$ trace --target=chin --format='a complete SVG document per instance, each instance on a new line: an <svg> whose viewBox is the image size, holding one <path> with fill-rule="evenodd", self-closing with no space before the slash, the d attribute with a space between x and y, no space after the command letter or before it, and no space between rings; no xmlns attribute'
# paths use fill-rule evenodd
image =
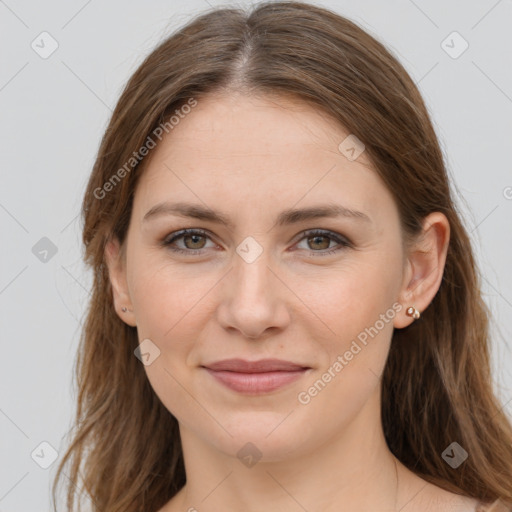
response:
<svg viewBox="0 0 512 512"><path fill-rule="evenodd" d="M308 450L308 438L314 445L314 433L305 427L309 423L295 424L291 420L292 416L298 415L297 410L287 416L294 409L290 408L283 412L267 411L238 413L222 424L229 434L221 429L216 429L220 435L215 438L211 438L212 429L202 433L201 437L220 451L230 456L235 457L241 460L247 456L262 462L272 462L285 460Z"/></svg>

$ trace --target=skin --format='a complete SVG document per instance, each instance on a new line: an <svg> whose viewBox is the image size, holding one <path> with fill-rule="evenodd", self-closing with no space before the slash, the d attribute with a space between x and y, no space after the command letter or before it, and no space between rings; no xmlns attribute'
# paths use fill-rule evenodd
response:
<svg viewBox="0 0 512 512"><path fill-rule="evenodd" d="M140 342L148 338L160 349L160 355L144 368L155 393L179 422L188 483L160 512L237 510L322 511L474 511L476 502L430 485L403 466L390 452L384 438L380 416L381 377L394 331L415 321L404 313L409 304L424 312L440 286L449 238L449 223L438 211L425 218L423 235L406 247L394 199L374 170L365 152L351 162L337 147L350 133L312 107L283 96L250 97L231 93L206 97L156 147L136 189L130 224L123 252L115 239L107 245L106 254L117 313L127 324L137 327ZM233 357L248 359L277 358L300 363L311 368L298 380L269 393L249 397L226 388L201 368L201 364ZM356 337L389 310L395 313L330 382L306 404L298 402L298 394L310 388L350 347ZM363 212L370 221L351 218L319 218L279 227L274 220L286 208L301 208L334 203ZM191 203L225 213L233 222L231 228L209 221L164 214L143 222L145 212L162 201ZM174 246L190 252L181 255L161 243L183 228L204 229L209 234L175 240ZM250 264L235 251L249 235L261 246L262 254ZM341 247L335 239L301 234L308 229L328 230L347 238L352 244L324 257L327 250ZM257 447L262 457L253 467L246 467L236 454L248 441Z"/></svg>

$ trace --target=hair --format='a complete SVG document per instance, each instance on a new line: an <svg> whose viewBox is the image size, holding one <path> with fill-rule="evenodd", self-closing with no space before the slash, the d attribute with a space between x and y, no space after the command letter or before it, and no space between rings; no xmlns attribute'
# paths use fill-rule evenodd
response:
<svg viewBox="0 0 512 512"><path fill-rule="evenodd" d="M421 233L423 219L434 210L445 214L450 224L450 239L443 276L439 290L420 320L394 332L382 380L381 414L386 441L392 453L411 471L443 489L488 502L499 500L512 503L512 425L494 393L490 369L489 310L482 298L480 281L468 233L454 203L440 145L420 92L399 61L376 39L353 22L325 8L294 0L255 4L249 12L238 8L215 8L201 14L169 36L149 54L127 82L102 139L82 203L84 261L93 271L93 285L74 369L78 394L71 442L58 467L52 490L54 502L58 481L67 476L67 511L75 510L75 499L85 491L97 510L113 512L157 511L180 490L186 481L178 422L155 394L134 351L138 345L137 330L120 320L114 308L112 289L104 257L107 241L117 239L123 246L129 224L136 184L149 158L141 158L127 170L126 164L152 135L181 106L215 93L240 93L248 95L287 95L307 103L334 120L364 143L366 154L398 205L404 241ZM443 461L442 452L456 440L470 455L456 470Z"/></svg>

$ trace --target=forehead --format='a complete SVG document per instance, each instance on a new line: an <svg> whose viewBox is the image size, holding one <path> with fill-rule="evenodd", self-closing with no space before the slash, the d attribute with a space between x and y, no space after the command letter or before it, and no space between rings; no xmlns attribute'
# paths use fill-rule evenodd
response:
<svg viewBox="0 0 512 512"><path fill-rule="evenodd" d="M170 133L165 135L163 143L157 151L162 152L174 146L192 147L204 155L218 155L245 158L251 155L280 153L286 148L299 146L310 149L314 146L337 153L338 143L350 133L321 109L289 95L268 95L250 96L239 93L229 94L225 93L206 96L198 101L197 105L188 114L181 117Z"/></svg>
<svg viewBox="0 0 512 512"><path fill-rule="evenodd" d="M339 151L339 146L350 134L346 129L318 108L292 97L271 95L255 97L225 94L202 97L188 114L182 114L179 120L153 151L151 158L140 180L136 194L136 204L147 209L158 201L182 198L183 194L207 204L217 201L260 205L265 202L273 202L293 204L300 200L342 202L346 207L370 208L386 190L364 152L352 161Z"/></svg>

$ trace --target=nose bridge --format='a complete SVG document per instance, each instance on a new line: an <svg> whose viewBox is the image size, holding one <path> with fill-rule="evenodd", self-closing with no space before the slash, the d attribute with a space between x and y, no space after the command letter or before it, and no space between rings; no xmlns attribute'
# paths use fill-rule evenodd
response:
<svg viewBox="0 0 512 512"><path fill-rule="evenodd" d="M266 330L271 327L282 327L286 324L288 317L285 305L280 302L282 298L279 288L279 282L271 269L270 252L263 250L262 245L253 240L246 239L236 248L237 254L234 254L232 270L227 277L229 282L218 311L219 315L218 319L225 329L235 328L247 337L257 338Z"/></svg>
<svg viewBox="0 0 512 512"><path fill-rule="evenodd" d="M268 250L264 250L260 243L249 237L251 239L245 239L236 249L237 253L234 258L234 267L233 278L235 282L235 292L238 298L243 300L247 299L251 300L253 304L257 301L269 298L269 291L272 286L271 281L272 273L269 267L270 259Z"/></svg>

